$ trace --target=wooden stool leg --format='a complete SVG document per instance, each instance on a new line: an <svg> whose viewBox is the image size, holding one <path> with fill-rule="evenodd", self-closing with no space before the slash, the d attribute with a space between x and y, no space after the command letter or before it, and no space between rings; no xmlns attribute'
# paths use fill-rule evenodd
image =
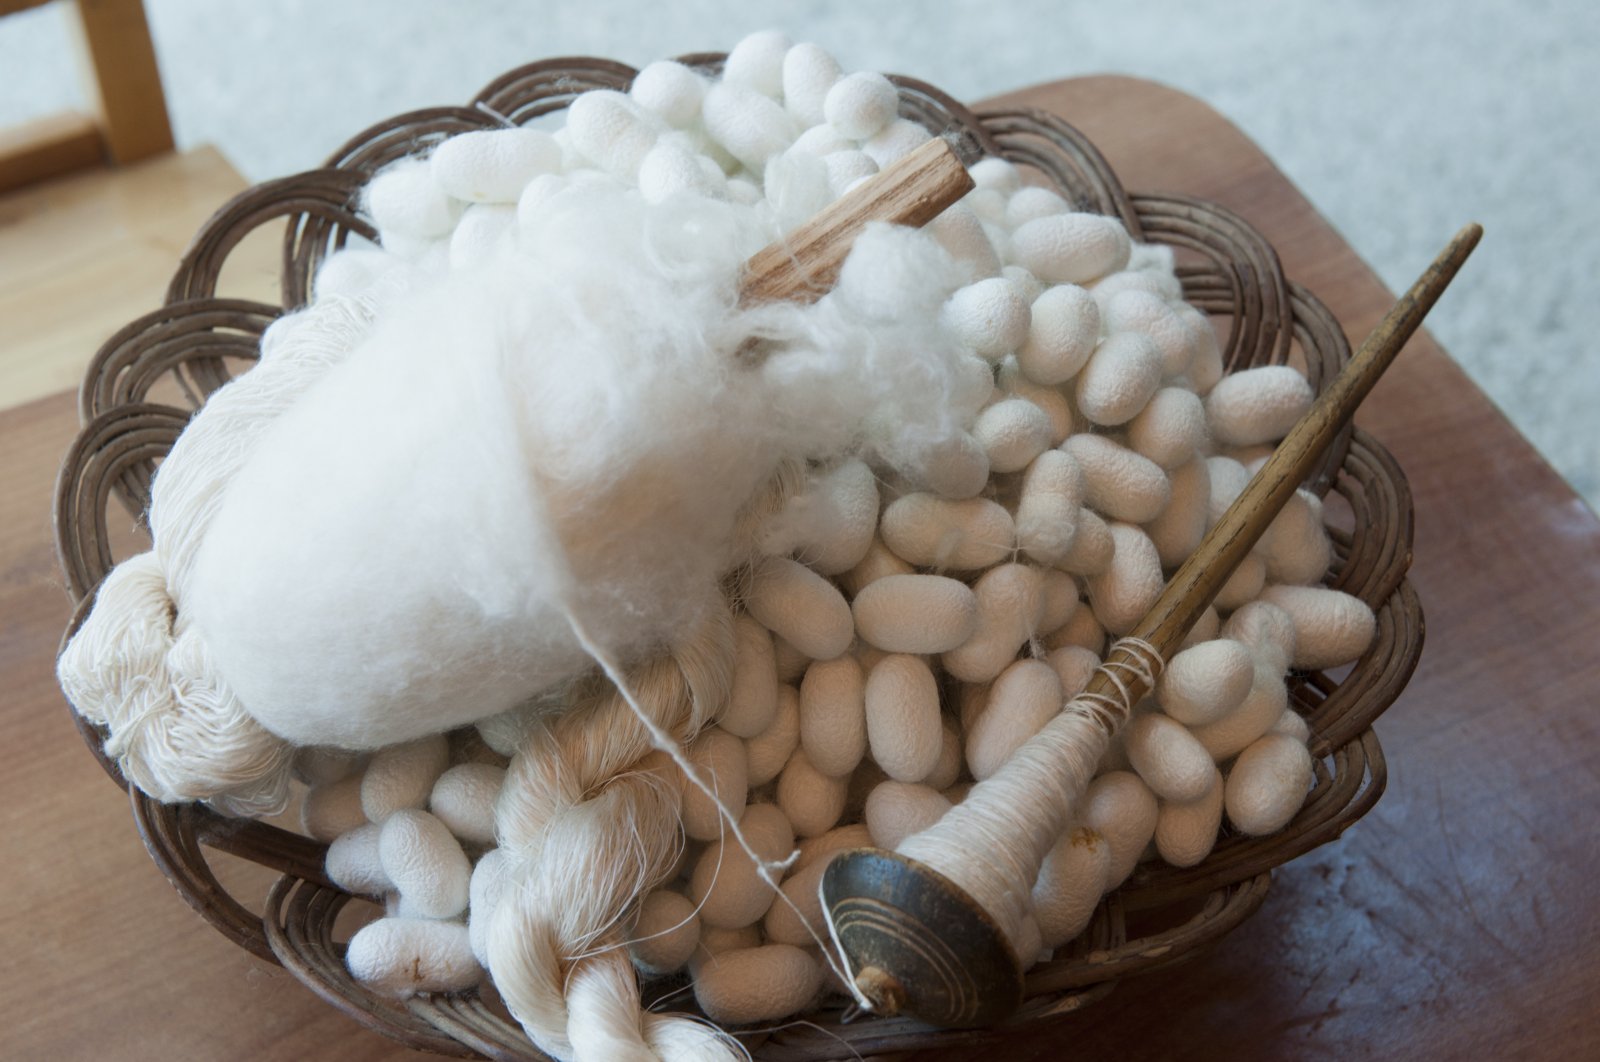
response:
<svg viewBox="0 0 1600 1062"><path fill-rule="evenodd" d="M173 140L157 63L141 0L75 0L76 23L80 32L81 52L88 66L90 100L97 112L107 153L113 163L123 164L172 150Z"/></svg>

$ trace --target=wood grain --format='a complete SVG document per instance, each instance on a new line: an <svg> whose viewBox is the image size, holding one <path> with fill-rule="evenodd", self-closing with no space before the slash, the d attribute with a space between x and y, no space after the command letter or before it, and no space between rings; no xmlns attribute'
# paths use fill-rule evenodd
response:
<svg viewBox="0 0 1600 1062"><path fill-rule="evenodd" d="M920 228L973 188L972 179L950 146L936 137L884 168L782 239L764 248L749 258L740 287L740 302L745 305L778 300L814 302L832 288L855 239L869 222L878 221Z"/></svg>
<svg viewBox="0 0 1600 1062"><path fill-rule="evenodd" d="M0 130L0 193L65 173L100 165L103 161L101 133L92 118L75 112L63 112L36 119Z"/></svg>
<svg viewBox="0 0 1600 1062"><path fill-rule="evenodd" d="M114 162L123 165L173 150L174 143L154 49L141 0L74 0L75 17L88 96L95 104L107 153Z"/></svg>
<svg viewBox="0 0 1600 1062"><path fill-rule="evenodd" d="M1411 574L1429 613L1429 646L1409 690L1378 725L1393 765L1389 793L1345 838L1281 870L1263 911L1190 967L1126 982L1107 1000L1043 1032L1001 1040L995 1059L1276 1059L1326 1056L1411 1059L1600 1057L1600 1025L1593 1016L1600 979L1589 942L1600 938L1594 882L1600 881L1600 716L1591 706L1600 682L1600 523L1427 336L1416 337L1356 418L1398 455L1417 498L1416 562ZM70 395L56 395L0 414L0 673L6 681L0 716L14 759L0 779L0 877L8 902L0 910L6 1055L25 1059L397 1059L418 1057L354 1026L278 971L233 948L186 910L141 851L125 803L78 743L49 670L67 608L50 553L48 519L52 471L75 428ZM1203 104L1157 85L1117 77L1050 84L1007 99L1048 107L1086 130L1131 189L1188 193L1223 203L1263 230L1283 256L1288 274L1329 302L1351 337L1366 336L1393 300L1370 271L1247 139ZM1469 268L1494 266L1493 234ZM0 266L14 261L0 229ZM925 1057L969 1060L968 1050ZM1433 248L1417 248L1419 269Z"/></svg>

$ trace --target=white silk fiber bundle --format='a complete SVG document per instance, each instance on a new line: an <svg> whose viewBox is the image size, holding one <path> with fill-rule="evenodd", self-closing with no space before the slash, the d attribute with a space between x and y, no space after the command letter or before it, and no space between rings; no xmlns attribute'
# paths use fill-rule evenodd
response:
<svg viewBox="0 0 1600 1062"><path fill-rule="evenodd" d="M390 305L365 340L268 428L228 489L197 553L182 610L245 705L267 729L294 743L376 748L498 713L589 668L563 616L570 607L595 639L634 660L655 650L708 606L740 550L733 533L739 512L785 459L826 457L866 444L888 451L950 429L947 400L959 350L930 323L956 277L932 240L886 229L864 237L856 254L902 259L927 305L889 320L852 300L849 284L814 307L771 306L736 312L736 283L743 260L775 234L763 210L685 193L655 205L609 178L574 179L499 253L471 270L451 273ZM751 333L768 338L774 352L754 366L734 356Z"/></svg>

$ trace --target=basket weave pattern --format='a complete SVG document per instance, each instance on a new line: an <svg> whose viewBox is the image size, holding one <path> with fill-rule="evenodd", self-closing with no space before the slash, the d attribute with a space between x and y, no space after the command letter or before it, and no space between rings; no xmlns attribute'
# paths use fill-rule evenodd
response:
<svg viewBox="0 0 1600 1062"><path fill-rule="evenodd" d="M77 605L68 637L87 613L96 587L115 563L107 524L113 498L143 526L153 474L198 405L231 378L230 364L253 361L261 333L274 318L307 302L316 267L351 236L376 237L356 208L357 192L380 166L461 132L525 123L562 108L583 90L627 88L636 71L613 61L579 58L547 60L514 70L487 86L469 105L412 112L378 124L342 146L321 169L259 184L228 203L198 233L169 285L164 306L120 329L97 354L80 389L81 432L62 463L54 512L60 563ZM1341 679L1320 673L1290 675L1291 704L1310 724L1317 783L1302 809L1282 832L1258 839L1226 833L1206 860L1189 869L1147 863L1101 904L1085 934L1027 976L1027 1001L1008 1026L1055 1020L1104 996L1120 978L1179 963L1222 937L1260 907L1268 891L1272 869L1334 838L1375 804L1385 784L1386 763L1371 724L1402 690L1420 656L1423 626L1419 600L1405 579L1412 543L1410 490L1392 457L1363 432L1347 428L1308 482L1318 493L1338 492L1352 513L1351 532L1334 531L1336 561L1327 583L1362 598L1377 611L1377 635L1371 648ZM135 820L152 857L186 902L235 944L284 967L323 998L363 1024L415 1048L461 1057L544 1059L503 1012L474 995L424 998L403 1005L374 994L350 978L331 927L350 898L325 879L323 844L268 824L227 819L201 805L162 806L127 785L100 749L105 736L73 713L85 743L131 800ZM1180 277L1187 300L1228 326L1223 355L1229 370L1286 361L1295 347L1318 390L1350 357L1337 321L1314 296L1285 279L1273 249L1241 219L1217 206L1184 197L1128 194L1095 148L1067 123L1047 113L1017 109L976 114L927 84L897 77L902 114L951 139L965 157L998 154L1032 170L1080 208L1118 217L1136 239L1169 244L1181 253ZM843 1024L837 1007L808 1015L813 1024L747 1040L761 1060L809 1060L980 1042L1005 1031L940 1032L906 1019L869 1019ZM230 251L253 229L284 220L280 306L216 297L217 279ZM220 884L205 857L209 847L251 860L281 874L260 913L247 908ZM175 382L188 407L151 402L147 397L158 382ZM715 74L723 56L702 53L682 61ZM682 987L681 979L646 985L647 1000ZM672 1006L693 1006L680 992Z"/></svg>

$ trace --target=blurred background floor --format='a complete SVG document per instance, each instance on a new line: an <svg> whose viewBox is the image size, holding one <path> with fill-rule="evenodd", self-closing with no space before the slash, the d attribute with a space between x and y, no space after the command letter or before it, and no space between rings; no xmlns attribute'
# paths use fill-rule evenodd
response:
<svg viewBox="0 0 1600 1062"><path fill-rule="evenodd" d="M847 68L906 72L969 101L1035 82L1093 72L1129 72L1198 95L1237 123L1266 150L1391 286L1403 288L1460 223L1476 218L1488 229L1484 246L1430 319L1430 327L1472 376L1592 506L1600 506L1600 211L1594 192L1600 165L1600 108L1595 105L1593 73L1600 68L1600 5L1587 0L1435 0L1284 4L1258 0L1079 2L1072 0L946 0L938 5L830 0L644 1L456 0L449 4L376 0L145 0L180 148L213 143L252 181L309 168L361 127L404 109L465 100L495 75L524 61L588 53L634 63L690 51L728 48L749 30L775 26L830 48ZM0 22L0 126L60 108L79 94L62 11L47 6Z"/></svg>

